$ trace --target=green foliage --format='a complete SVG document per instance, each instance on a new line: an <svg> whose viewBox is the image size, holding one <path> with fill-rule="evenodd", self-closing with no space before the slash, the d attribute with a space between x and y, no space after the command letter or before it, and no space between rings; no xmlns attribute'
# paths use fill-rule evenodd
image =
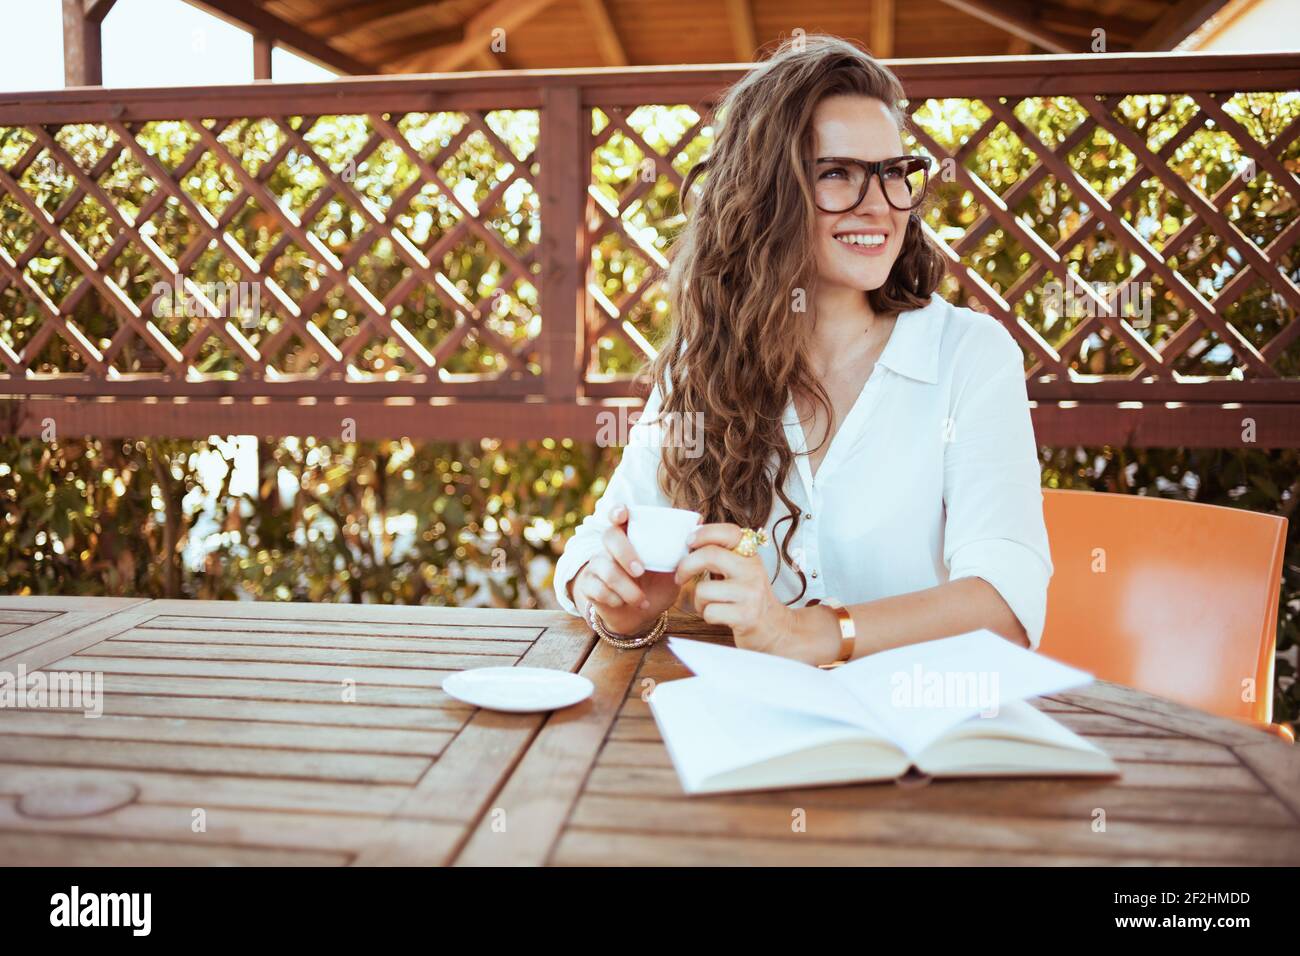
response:
<svg viewBox="0 0 1300 956"><path fill-rule="evenodd" d="M235 442L205 442L0 439L0 594L44 593L505 606L541 606L565 532L591 511L618 451L565 441L433 443L394 441L331 444L299 439L245 446L256 475L256 488L231 489L240 452Z"/></svg>

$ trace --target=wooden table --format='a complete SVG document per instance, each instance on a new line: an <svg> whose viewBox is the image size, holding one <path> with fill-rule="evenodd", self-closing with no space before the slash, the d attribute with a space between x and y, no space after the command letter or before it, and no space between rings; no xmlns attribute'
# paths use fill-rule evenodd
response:
<svg viewBox="0 0 1300 956"><path fill-rule="evenodd" d="M103 673L104 715L95 719L67 710L0 709L0 864L711 864L1300 864L1300 749L1248 727L1106 682L1034 702L1111 754L1122 766L1118 780L974 780L830 787L750 794L684 796L643 698L654 682L687 675L663 643L646 651L618 651L594 641L583 623L560 612L274 603L0 597L0 672L42 668ZM482 712L452 700L439 689L443 677L462 668L516 663L581 671L596 683L592 700L547 716ZM673 630L705 640L727 640L700 622L680 622Z"/></svg>

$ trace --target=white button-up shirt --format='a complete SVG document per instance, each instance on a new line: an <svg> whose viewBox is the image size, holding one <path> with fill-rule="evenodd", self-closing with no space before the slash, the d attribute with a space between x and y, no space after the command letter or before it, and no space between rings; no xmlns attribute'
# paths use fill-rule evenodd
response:
<svg viewBox="0 0 1300 956"><path fill-rule="evenodd" d="M834 435L814 477L806 454L805 437L792 401L786 407L785 434L796 456L786 491L803 511L803 521L790 543L791 554L807 577L807 589L794 607L831 596L848 605L926 589L961 577L980 576L999 592L1024 627L1032 648L1038 648L1045 620L1047 587L1053 570L1043 515L1040 464L1031 422L1021 350L1004 326L991 316L951 304L936 293L925 307L902 312L870 377ZM577 615L566 586L586 562L602 550L601 538L615 504L672 505L656 480L662 449L646 432L661 432L652 424L663 400L656 384L600 500L567 543L553 576L559 605ZM788 604L801 592L798 575L788 562L778 562L779 535L789 530L785 507L776 496L766 527L770 542L759 550L777 597Z"/></svg>

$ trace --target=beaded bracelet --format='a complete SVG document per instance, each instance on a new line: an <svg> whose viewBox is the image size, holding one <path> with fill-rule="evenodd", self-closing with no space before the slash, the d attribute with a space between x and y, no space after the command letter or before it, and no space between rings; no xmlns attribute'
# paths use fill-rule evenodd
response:
<svg viewBox="0 0 1300 956"><path fill-rule="evenodd" d="M632 649L646 647L654 644L661 638L667 627L668 619L668 610L662 612L655 624L646 634L635 637L628 637L610 632L595 610L594 604L588 602L587 611L587 621L597 635L606 643L620 649Z"/></svg>

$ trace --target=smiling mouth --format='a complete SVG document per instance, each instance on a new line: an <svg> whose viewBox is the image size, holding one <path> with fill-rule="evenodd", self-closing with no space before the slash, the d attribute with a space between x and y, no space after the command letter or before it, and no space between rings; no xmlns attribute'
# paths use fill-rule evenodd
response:
<svg viewBox="0 0 1300 956"><path fill-rule="evenodd" d="M833 236L837 241L850 246L871 248L883 246L887 240L887 235L875 233L877 234L842 234Z"/></svg>

